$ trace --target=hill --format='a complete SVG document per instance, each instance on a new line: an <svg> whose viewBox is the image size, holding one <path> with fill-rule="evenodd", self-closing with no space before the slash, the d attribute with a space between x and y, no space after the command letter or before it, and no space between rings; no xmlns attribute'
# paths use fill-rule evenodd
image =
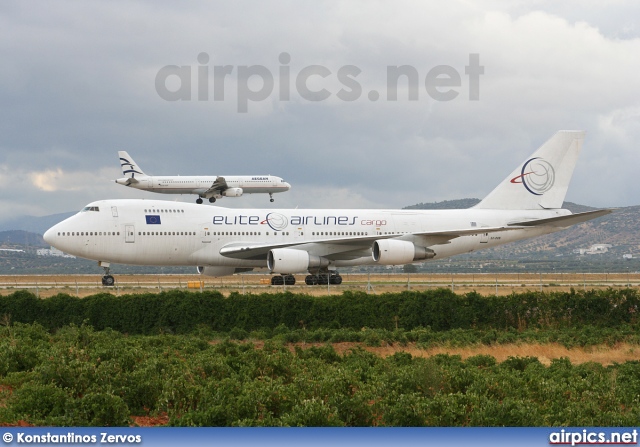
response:
<svg viewBox="0 0 640 447"><path fill-rule="evenodd" d="M0 223L0 231L22 230L43 235L49 228L76 213L77 212L68 212L38 217L34 216L18 216Z"/></svg>
<svg viewBox="0 0 640 447"><path fill-rule="evenodd" d="M21 230L11 230L9 231L0 231L0 248L18 248L22 249L29 248L44 248L49 246L44 240L40 234Z"/></svg>
<svg viewBox="0 0 640 447"><path fill-rule="evenodd" d="M608 251L609 256L620 257L624 254L636 254L640 257L640 231L637 223L640 219L640 206L632 206L617 209L609 215L571 227L560 232L528 240L513 243L492 249L481 251L473 256L478 257L484 257L510 259L526 259L549 255L570 255L575 250L588 248L595 244L607 244L612 245ZM462 209L469 208L477 204L481 200L474 198L429 203L421 203L405 207L404 209ZM574 213L586 212L597 208L565 201L563 207Z"/></svg>

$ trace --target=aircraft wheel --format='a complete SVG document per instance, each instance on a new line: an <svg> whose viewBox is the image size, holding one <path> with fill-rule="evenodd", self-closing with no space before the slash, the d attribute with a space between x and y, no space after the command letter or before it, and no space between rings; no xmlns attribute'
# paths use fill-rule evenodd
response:
<svg viewBox="0 0 640 447"><path fill-rule="evenodd" d="M320 274L317 276L318 280L317 284L320 285L325 285L327 284L329 280L329 276L326 274Z"/></svg>
<svg viewBox="0 0 640 447"><path fill-rule="evenodd" d="M271 197L270 202L274 202L274 199L272 198Z"/></svg>
<svg viewBox="0 0 640 447"><path fill-rule="evenodd" d="M283 276L284 284L287 285L295 285L296 280L294 275L285 275Z"/></svg>
<svg viewBox="0 0 640 447"><path fill-rule="evenodd" d="M102 277L102 285L110 287L113 286L115 282L114 277L110 275L107 275Z"/></svg>
<svg viewBox="0 0 640 447"><path fill-rule="evenodd" d="M305 278L305 284L308 285L317 285L318 283L318 279L317 275L307 275Z"/></svg>
<svg viewBox="0 0 640 447"><path fill-rule="evenodd" d="M216 198L215 197L211 197L210 199L209 197L209 201L210 203L214 203L216 202Z"/></svg>
<svg viewBox="0 0 640 447"><path fill-rule="evenodd" d="M277 275L276 276L272 276L271 281L271 285L282 285L284 284L284 280L283 276Z"/></svg>
<svg viewBox="0 0 640 447"><path fill-rule="evenodd" d="M342 283L342 277L339 275L335 275L330 278L332 284L338 285Z"/></svg>
<svg viewBox="0 0 640 447"><path fill-rule="evenodd" d="M197 204L202 204L203 202L202 198L198 198L196 201Z"/></svg>

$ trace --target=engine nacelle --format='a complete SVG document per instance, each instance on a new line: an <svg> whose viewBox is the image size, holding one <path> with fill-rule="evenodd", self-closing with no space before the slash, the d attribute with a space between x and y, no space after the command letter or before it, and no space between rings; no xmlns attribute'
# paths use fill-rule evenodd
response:
<svg viewBox="0 0 640 447"><path fill-rule="evenodd" d="M385 240L380 240L374 241L372 248L372 256L374 261L379 264L386 265L402 265L421 260L433 258L436 252L425 247L417 246L412 242L408 241L383 239Z"/></svg>
<svg viewBox="0 0 640 447"><path fill-rule="evenodd" d="M235 273L239 273L254 270L251 268L240 268L224 266L198 266L197 269L198 273L206 276L217 277L233 275Z"/></svg>
<svg viewBox="0 0 640 447"><path fill-rule="evenodd" d="M310 269L317 269L329 266L329 260L325 258L313 255L303 250L289 249L273 249L269 251L267 258L267 265L270 271L278 273L287 274L306 272Z"/></svg>
<svg viewBox="0 0 640 447"><path fill-rule="evenodd" d="M243 189L241 188L229 188L223 191L222 191L221 195L225 197L239 197L243 195Z"/></svg>

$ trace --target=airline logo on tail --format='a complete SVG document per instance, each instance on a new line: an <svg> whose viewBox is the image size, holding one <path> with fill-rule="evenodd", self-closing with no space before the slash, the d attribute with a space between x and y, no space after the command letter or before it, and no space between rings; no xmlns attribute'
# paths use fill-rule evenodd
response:
<svg viewBox="0 0 640 447"><path fill-rule="evenodd" d="M532 158L525 162L522 168L521 174L511 179L509 182L523 184L527 191L534 195L542 195L553 187L555 180L555 171L552 165L548 162L540 157Z"/></svg>
<svg viewBox="0 0 640 447"><path fill-rule="evenodd" d="M139 170L135 170L135 165L125 158L121 157L120 156L121 165L123 172L125 176L130 173L131 173L133 178L133 174L138 173L136 174L144 175L143 173L138 171ZM125 169L125 167L129 167L131 169Z"/></svg>

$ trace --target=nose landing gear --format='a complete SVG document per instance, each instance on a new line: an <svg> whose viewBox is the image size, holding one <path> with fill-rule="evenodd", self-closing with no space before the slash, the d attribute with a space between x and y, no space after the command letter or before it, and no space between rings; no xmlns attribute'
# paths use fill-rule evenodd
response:
<svg viewBox="0 0 640 447"><path fill-rule="evenodd" d="M111 287L114 285L115 281L114 277L110 275L110 264L101 262L99 262L99 265L103 267L104 271L104 275L102 278L102 285L104 286Z"/></svg>

